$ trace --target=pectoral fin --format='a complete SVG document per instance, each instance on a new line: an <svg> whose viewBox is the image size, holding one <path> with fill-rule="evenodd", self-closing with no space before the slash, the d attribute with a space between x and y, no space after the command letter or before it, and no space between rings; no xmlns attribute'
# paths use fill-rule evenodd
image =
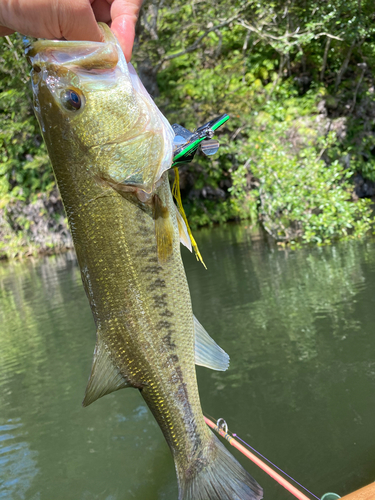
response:
<svg viewBox="0 0 375 500"><path fill-rule="evenodd" d="M119 369L115 366L108 350L103 341L99 337L98 339L94 353L94 358L90 377L86 388L85 395L82 405L85 407L89 405L101 397L105 395L123 388L131 386L130 382L121 374Z"/></svg>
<svg viewBox="0 0 375 500"><path fill-rule="evenodd" d="M226 371L229 365L229 356L223 349L219 347L213 339L209 335L204 328L194 315L195 344L195 365L204 366L219 371Z"/></svg>
<svg viewBox="0 0 375 500"><path fill-rule="evenodd" d="M180 190L179 179L179 175L178 168L176 167L174 168L175 174L175 179L172 188L172 193L177 203L178 209L181 215L184 220L186 228L190 238L191 244L193 248L196 255L197 260L200 260L204 267L207 269L205 264L199 251L198 247L189 227L189 225L183 208Z"/></svg>
<svg viewBox="0 0 375 500"><path fill-rule="evenodd" d="M175 209L178 226L180 239L180 242L192 252L192 245L190 237L188 233L187 227L184 220L179 211L177 207L175 205Z"/></svg>
<svg viewBox="0 0 375 500"><path fill-rule="evenodd" d="M153 195L153 214L155 222L155 229L157 245L158 257L159 263L162 264L166 262L171 255L173 250L173 227L172 222L168 208L164 207L160 198L158 195Z"/></svg>

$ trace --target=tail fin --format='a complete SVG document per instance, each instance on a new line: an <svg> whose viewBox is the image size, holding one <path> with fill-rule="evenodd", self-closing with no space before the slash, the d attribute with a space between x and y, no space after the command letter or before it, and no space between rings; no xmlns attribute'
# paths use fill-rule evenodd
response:
<svg viewBox="0 0 375 500"><path fill-rule="evenodd" d="M179 500L261 500L263 497L263 490L259 485L252 477L229 452L216 436L212 435L213 440L212 458L207 460L207 463L201 459L197 459L197 463L195 467L189 467L189 471L180 470L176 463L180 489L179 496Z"/></svg>

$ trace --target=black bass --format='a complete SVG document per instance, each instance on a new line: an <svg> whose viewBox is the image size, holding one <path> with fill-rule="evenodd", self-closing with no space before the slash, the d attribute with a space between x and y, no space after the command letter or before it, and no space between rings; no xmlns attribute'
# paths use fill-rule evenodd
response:
<svg viewBox="0 0 375 500"><path fill-rule="evenodd" d="M143 87L133 68L127 64L116 40L107 27L102 25L104 43L55 41L38 41L27 50L32 66L32 79L35 109L48 150L69 221L84 286L97 327L97 340L92 368L83 404L87 405L104 395L125 387L137 388L159 424L174 457L178 480L180 500L258 500L262 498L262 489L232 456L207 427L203 418L196 381L195 363L221 370L228 367L228 357L208 335L193 315L189 291L180 255L180 239L189 245L184 223L173 202L167 173L172 161L174 132Z"/></svg>

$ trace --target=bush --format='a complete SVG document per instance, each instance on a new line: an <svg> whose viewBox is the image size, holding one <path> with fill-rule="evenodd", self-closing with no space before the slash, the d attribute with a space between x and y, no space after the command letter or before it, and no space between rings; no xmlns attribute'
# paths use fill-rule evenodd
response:
<svg viewBox="0 0 375 500"><path fill-rule="evenodd" d="M183 202L192 226L226 222L230 219L246 218L261 225L281 244L323 243L366 235L374 224L368 200L355 200L353 178L373 187L361 196L375 194L375 130L374 125L375 9L372 0L333 0L329 2L242 0L220 0L216 2L182 2L178 0L156 0L145 4L138 27L134 58L140 72L168 119L191 129L226 111L232 118L219 133L221 147L218 154L210 160L199 155L193 163L180 168ZM17 242L29 241L31 222L27 217L15 216L21 202L26 207L38 202L41 193L50 193L54 185L53 174L32 108L28 69L20 36L0 38L0 208ZM17 210L10 209L16 203Z"/></svg>
<svg viewBox="0 0 375 500"><path fill-rule="evenodd" d="M274 123L272 127L270 123L262 133L255 133L244 146L242 154L248 157L247 161L233 173L233 185L231 191L240 213L258 214L266 231L278 241L297 245L301 243L315 243L320 245L340 239L357 238L370 230L374 221L371 212L370 200L359 200L356 204L352 199L352 187L349 181L353 173L342 166L337 160L327 163L321 159L323 154L335 140L334 134L330 133L326 140L320 142L320 152L312 145L304 147L296 154L287 137L287 127L282 123ZM254 178L257 186L248 197L247 180L249 175Z"/></svg>
<svg viewBox="0 0 375 500"><path fill-rule="evenodd" d="M53 173L32 107L32 98L29 74L30 70L23 52L23 44L20 35L14 35L10 37L0 38L0 157L0 208L13 201L20 199L26 201L52 189L54 184Z"/></svg>

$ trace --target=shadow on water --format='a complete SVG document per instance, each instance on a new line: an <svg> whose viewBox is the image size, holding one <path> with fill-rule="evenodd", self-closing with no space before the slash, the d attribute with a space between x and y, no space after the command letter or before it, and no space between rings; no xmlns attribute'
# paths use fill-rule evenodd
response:
<svg viewBox="0 0 375 500"><path fill-rule="evenodd" d="M294 251L282 251L242 225L229 225L223 228L199 231L196 237L208 269L204 270L190 254L183 253L196 316L231 357L231 367L225 374L197 368L203 409L216 418L225 417L231 429L319 496L332 489L342 495L375 479L375 337L373 333L375 314L375 244L372 240ZM0 500L129 500L133 499L162 500L177 498L177 486L172 458L159 429L137 391L131 389L112 394L83 409L81 403L90 368L95 339L95 329L74 256L67 254L37 261L2 263L0 269ZM236 456L264 487L266 500L288 500L290 496L258 469L234 452Z"/></svg>

